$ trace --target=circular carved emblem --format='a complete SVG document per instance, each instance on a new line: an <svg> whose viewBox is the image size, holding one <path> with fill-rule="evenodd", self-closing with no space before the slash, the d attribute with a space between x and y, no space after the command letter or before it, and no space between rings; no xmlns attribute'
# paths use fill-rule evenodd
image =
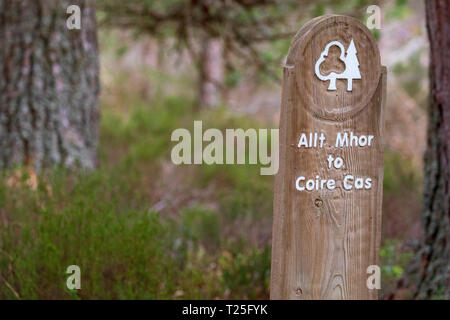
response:
<svg viewBox="0 0 450 320"><path fill-rule="evenodd" d="M315 116L325 119L342 121L351 117L359 112L367 105L374 94L379 82L381 71L379 50L374 38L368 29L356 19L344 16L332 15L318 19L302 28L297 35L287 58L287 62L294 65L299 96L303 106Z"/></svg>

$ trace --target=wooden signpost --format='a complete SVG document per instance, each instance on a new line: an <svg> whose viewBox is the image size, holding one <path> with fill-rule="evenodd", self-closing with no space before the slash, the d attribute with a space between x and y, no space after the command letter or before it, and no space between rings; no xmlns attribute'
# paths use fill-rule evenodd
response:
<svg viewBox="0 0 450 320"><path fill-rule="evenodd" d="M379 248L380 244L383 164L383 116L386 82L386 68L381 66L379 52L375 39L367 28L354 18L336 15L328 15L311 20L296 34L289 51L284 69L280 129L280 168L275 180L271 289L271 299L377 299L378 291L367 286L368 266L379 265Z"/></svg>

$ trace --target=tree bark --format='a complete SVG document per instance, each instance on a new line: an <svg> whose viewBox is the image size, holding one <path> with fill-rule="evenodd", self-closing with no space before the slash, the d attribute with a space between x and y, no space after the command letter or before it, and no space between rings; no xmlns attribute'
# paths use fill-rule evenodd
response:
<svg viewBox="0 0 450 320"><path fill-rule="evenodd" d="M36 170L56 164L71 167L93 168L96 162L99 116L99 68L95 13L92 0L0 0L0 168L8 168L18 165L33 166ZM65 12L70 5L78 5L81 9L81 30L69 30L65 23L69 15Z"/></svg>
<svg viewBox="0 0 450 320"><path fill-rule="evenodd" d="M428 34L430 42L430 96L429 119L427 149L425 154L424 191L424 209L422 214L423 230L423 238L420 245L420 249L413 259L409 274L409 278L414 286L414 299L450 298L450 193L449 189L450 173L450 89L449 85L450 37L450 3L446 0L431 0L426 2L426 13Z"/></svg>

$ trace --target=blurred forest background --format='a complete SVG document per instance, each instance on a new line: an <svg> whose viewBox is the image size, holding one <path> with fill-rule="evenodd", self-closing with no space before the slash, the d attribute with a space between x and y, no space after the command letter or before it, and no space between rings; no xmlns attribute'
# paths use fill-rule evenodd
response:
<svg viewBox="0 0 450 320"><path fill-rule="evenodd" d="M203 128L278 128L282 65L293 35L310 18L329 13L352 15L366 24L368 6L374 4L381 6L381 30L373 30L381 51L382 62L388 69L384 178L382 246L381 251L382 285L380 298L387 298L395 291L395 298L406 299L413 297L410 291L397 285L417 248L421 233L420 214L422 210L423 156L426 147L429 47L425 22L425 4L421 0L352 1L203 1L146 1L96 1L100 63L100 128L95 170L72 170L56 167L39 171L10 168L4 173L0 188L0 298L87 299L264 299L269 297L273 186L273 176L260 176L259 165L175 166L170 159L172 131L178 127L192 130L193 120L203 120ZM65 285L65 268L72 264L80 266L82 273L82 290L69 291ZM445 287L440 293L430 298L444 298Z"/></svg>

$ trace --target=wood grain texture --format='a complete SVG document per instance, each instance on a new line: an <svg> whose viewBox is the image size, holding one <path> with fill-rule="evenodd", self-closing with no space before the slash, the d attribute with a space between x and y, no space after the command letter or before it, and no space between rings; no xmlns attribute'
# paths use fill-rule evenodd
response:
<svg viewBox="0 0 450 320"><path fill-rule="evenodd" d="M271 291L271 299L377 299L377 290L369 290L366 285L368 275L365 271L369 265L379 265L383 164L383 113L386 82L386 69L380 65L379 51L374 39L366 27L352 17L329 15L311 20L299 31L292 42L284 69L280 126L280 167L275 179ZM314 65L327 43L338 40L347 48L352 38L355 41L362 79L353 81L353 91L348 93L346 80L337 80L337 91L327 91L328 82L321 81L314 75ZM337 132L352 132L357 135L374 135L373 145L369 147L334 148ZM336 189L330 190L298 191L295 186L296 178L301 175L311 179L317 175L325 179L336 179ZM342 185L343 177L348 174L372 178L372 188L368 190L345 190ZM322 132L327 138L323 148L297 148L301 133ZM344 167L328 169L327 158L329 154L344 158ZM339 65L330 62L322 74L333 71L339 72ZM323 205L316 206L318 199Z"/></svg>

